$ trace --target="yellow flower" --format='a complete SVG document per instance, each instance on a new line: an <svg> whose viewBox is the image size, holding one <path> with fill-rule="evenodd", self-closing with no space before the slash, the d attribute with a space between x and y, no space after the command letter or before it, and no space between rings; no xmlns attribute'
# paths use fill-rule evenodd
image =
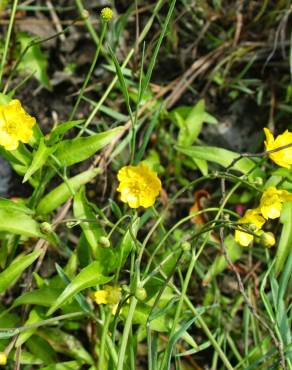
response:
<svg viewBox="0 0 292 370"><path fill-rule="evenodd" d="M4 146L6 150L13 150L17 149L19 142L28 143L32 135L32 128L36 122L35 118L26 113L24 109L23 109L19 100L13 100L6 104L0 105L0 145Z"/></svg>
<svg viewBox="0 0 292 370"><path fill-rule="evenodd" d="M261 198L259 207L264 218L269 219L274 219L280 217L283 202L288 201L292 201L292 194L287 191L283 190L278 190L274 187L270 187L266 190L265 190Z"/></svg>
<svg viewBox="0 0 292 370"><path fill-rule="evenodd" d="M94 298L96 303L99 304L110 304L114 305L118 304L121 298L121 290L119 287L106 285L103 290L100 290L94 293Z"/></svg>
<svg viewBox="0 0 292 370"><path fill-rule="evenodd" d="M0 352L0 365L6 365L7 363L7 357L5 353L4 352Z"/></svg>
<svg viewBox="0 0 292 370"><path fill-rule="evenodd" d="M250 209L246 211L244 215L238 222L238 224L245 224L248 226L250 226L251 230L255 233L261 229L265 222L265 219L261 216L260 211L258 208L256 209ZM236 230L235 233L235 241L239 243L241 246L245 246L246 247L253 241L254 237L254 235L248 233L240 230Z"/></svg>
<svg viewBox="0 0 292 370"><path fill-rule="evenodd" d="M268 128L263 128L266 136L265 146L267 151L273 150L287 145L292 143L292 133L287 130L282 134L277 136L275 140L273 135ZM290 168L292 164L292 146L287 148L286 148L273 153L270 153L269 156L275 163L282 167Z"/></svg>
<svg viewBox="0 0 292 370"><path fill-rule="evenodd" d="M113 12L111 8L107 7L106 7L101 10L101 17L104 21L108 21L112 19L113 15Z"/></svg>
<svg viewBox="0 0 292 370"><path fill-rule="evenodd" d="M161 189L161 182L156 173L151 170L148 166L141 162L138 166L126 166L120 169L117 176L120 183L117 189L117 191L121 193L120 200L128 204L131 208L137 208L140 206L147 208L153 205Z"/></svg>

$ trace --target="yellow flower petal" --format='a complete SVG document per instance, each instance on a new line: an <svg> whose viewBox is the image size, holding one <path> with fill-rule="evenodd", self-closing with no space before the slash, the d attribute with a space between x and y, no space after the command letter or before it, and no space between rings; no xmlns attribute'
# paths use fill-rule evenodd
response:
<svg viewBox="0 0 292 370"><path fill-rule="evenodd" d="M7 357L5 353L4 352L0 352L0 365L6 365L7 363Z"/></svg>
<svg viewBox="0 0 292 370"><path fill-rule="evenodd" d="M274 187L270 187L266 190L265 190L261 198L259 207L263 216L267 219L274 219L280 217L283 203L286 201L292 201L292 194L287 191L283 190L279 190Z"/></svg>
<svg viewBox="0 0 292 370"><path fill-rule="evenodd" d="M242 218L238 220L238 224L244 224L253 228L253 232L255 232L259 231L264 224L266 220L262 217L261 212L262 211L258 208L254 209L251 209L247 210ZM239 243L241 246L245 246L246 247L253 241L254 237L253 235L246 232L240 230L236 230L235 233L235 241Z"/></svg>
<svg viewBox="0 0 292 370"><path fill-rule="evenodd" d="M121 289L117 286L112 286L106 285L103 290L100 290L94 293L94 299L97 304L106 304L117 305L119 302L121 298Z"/></svg>
<svg viewBox="0 0 292 370"><path fill-rule="evenodd" d="M240 245L245 247L249 246L249 244L253 241L254 237L252 234L249 234L245 232L238 230L236 230L235 233L235 241L240 244Z"/></svg>
<svg viewBox="0 0 292 370"><path fill-rule="evenodd" d="M0 105L0 145L4 146L5 150L13 150L17 149L19 142L28 143L33 133L32 128L36 122L35 118L26 113L22 107L20 101L15 99L11 101L7 104Z"/></svg>
<svg viewBox="0 0 292 370"><path fill-rule="evenodd" d="M264 127L264 131L266 136L265 146L267 151L269 151L285 146L289 144L292 144L292 133L287 130L282 134L276 137L276 139L275 140L273 136L269 129L265 128ZM289 168L291 167L292 163L292 146L287 148L286 148L273 153L270 153L269 156L275 163L282 167Z"/></svg>
<svg viewBox="0 0 292 370"><path fill-rule="evenodd" d="M94 296L95 302L98 304L107 304L107 302L108 292L107 292L104 290L100 290L96 292L95 291Z"/></svg>
<svg viewBox="0 0 292 370"><path fill-rule="evenodd" d="M120 169L118 173L117 177L120 183L117 189L118 192L120 192L120 198L123 202L128 204L132 208L137 208L141 206L147 208L154 204L156 199L160 192L161 188L161 182L156 173L151 170L148 166L141 162L138 166L126 166Z"/></svg>

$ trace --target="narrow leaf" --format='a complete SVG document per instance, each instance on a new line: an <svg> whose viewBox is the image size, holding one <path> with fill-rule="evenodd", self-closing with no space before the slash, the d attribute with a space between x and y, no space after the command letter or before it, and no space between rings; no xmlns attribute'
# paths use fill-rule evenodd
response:
<svg viewBox="0 0 292 370"><path fill-rule="evenodd" d="M102 275L103 270L102 261L95 261L83 269L72 281L65 289L62 293L57 299L56 301L51 307L47 313L47 317L53 313L60 307L69 299L81 291L90 287L105 283L111 280L111 277L107 277Z"/></svg>

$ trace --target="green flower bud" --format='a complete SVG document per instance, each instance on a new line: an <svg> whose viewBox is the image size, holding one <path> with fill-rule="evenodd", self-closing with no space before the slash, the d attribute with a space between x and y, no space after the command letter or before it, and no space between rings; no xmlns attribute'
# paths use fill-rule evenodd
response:
<svg viewBox="0 0 292 370"><path fill-rule="evenodd" d="M182 250L185 252L189 251L191 250L191 246L190 242L186 241L182 243L181 246Z"/></svg>
<svg viewBox="0 0 292 370"><path fill-rule="evenodd" d="M43 222L40 226L41 231L45 234L49 234L53 232L53 230L52 225L47 222Z"/></svg>
<svg viewBox="0 0 292 370"><path fill-rule="evenodd" d="M104 248L109 248L111 245L109 238L105 236L101 236L98 241L99 245Z"/></svg>
<svg viewBox="0 0 292 370"><path fill-rule="evenodd" d="M146 288L139 287L141 288L137 288L135 293L135 297L140 301L144 301L147 297L147 293L145 289Z"/></svg>

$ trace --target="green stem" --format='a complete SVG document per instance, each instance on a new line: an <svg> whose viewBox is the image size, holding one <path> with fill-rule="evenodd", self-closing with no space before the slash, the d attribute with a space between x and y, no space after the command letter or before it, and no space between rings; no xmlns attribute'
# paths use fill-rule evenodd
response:
<svg viewBox="0 0 292 370"><path fill-rule="evenodd" d="M70 116L68 121L71 121L74 117L79 105L89 81L96 65L100 52L105 34L106 34L107 24L106 22L103 22L100 40L95 52L95 54L91 65L83 84L79 93L77 99Z"/></svg>
<svg viewBox="0 0 292 370"><path fill-rule="evenodd" d="M189 266L187 272L180 295L180 299L177 308L175 316L170 333L169 338L172 338L174 334L177 327L183 306L184 301L188 301L187 294L186 294L189 283L192 276L193 270L196 262L199 257L203 251L205 246L209 239L210 232L208 232L199 250L196 254L192 250L192 258ZM205 323L201 318L200 315L195 314L199 323L200 323L203 329L216 350L224 363L228 370L234 369L230 363ZM236 183L225 198L220 206L215 218L214 221L217 221L220 217L230 197L240 185L240 183ZM162 370L166 368L167 364L167 356L169 352L165 351L160 369Z"/></svg>
<svg viewBox="0 0 292 370"><path fill-rule="evenodd" d="M18 0L14 0L8 27L4 48L3 55L0 66L0 87L2 84L2 80L4 68L5 65L8 52L9 44L11 36L14 20L17 6L18 2Z"/></svg>
<svg viewBox="0 0 292 370"><path fill-rule="evenodd" d="M87 28L92 38L96 44L97 45L99 45L100 41L92 24L89 18L90 17L85 17L85 19L84 21ZM85 9L81 0L75 0L77 6L81 17L83 17L85 12L87 12L87 10Z"/></svg>
<svg viewBox="0 0 292 370"><path fill-rule="evenodd" d="M129 310L125 324L125 325L122 337L122 341L119 354L118 357L118 363L117 370L123 370L124 368L124 362L127 344L130 331L132 325L132 321L136 306L138 301L134 296L133 298L132 296L130 305Z"/></svg>
<svg viewBox="0 0 292 370"><path fill-rule="evenodd" d="M104 324L102 332L100 348L100 351L98 363L98 370L103 370L104 368L105 349L107 336L109 326L111 318L111 310L108 311Z"/></svg>
<svg viewBox="0 0 292 370"><path fill-rule="evenodd" d="M86 121L82 129L77 136L81 136L91 122L94 117L108 96L118 80L117 74L113 79L111 83L95 107ZM146 24L141 33L138 40L138 45L142 42L148 33L157 14L163 4L164 0L159 0L156 4L154 9L152 15ZM135 48L132 48L129 52L124 62L121 67L122 69L125 68L135 51ZM81 13L84 9L84 8L80 0L75 0L78 7ZM85 22L93 38L95 32L93 28L93 33L91 32L92 26L89 21L89 25L86 20ZM99 42L95 40L97 44Z"/></svg>

